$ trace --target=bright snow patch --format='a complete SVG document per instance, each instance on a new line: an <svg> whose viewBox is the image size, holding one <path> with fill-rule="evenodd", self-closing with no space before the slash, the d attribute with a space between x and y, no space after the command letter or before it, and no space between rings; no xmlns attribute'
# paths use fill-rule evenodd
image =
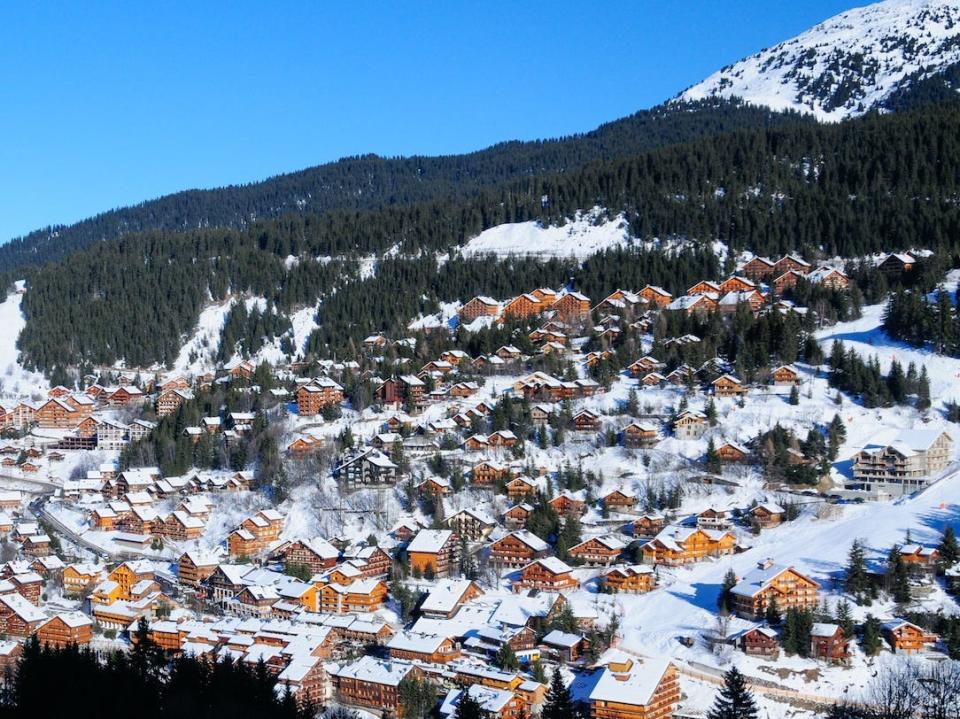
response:
<svg viewBox="0 0 960 719"><path fill-rule="evenodd" d="M499 256L573 257L583 259L609 248L631 245L633 241L629 232L629 226L622 214L611 220L602 220L604 209L596 207L585 213L579 213L569 222L562 227L552 226L545 227L535 221L499 225L484 231L467 242L461 249L464 257L492 254Z"/></svg>
<svg viewBox="0 0 960 719"><path fill-rule="evenodd" d="M10 294L0 306L0 390L4 394L19 396L28 396L36 392L44 392L49 385L41 374L25 370L19 363L19 353L17 342L19 335L25 325L25 319L21 310L22 294L15 292Z"/></svg>

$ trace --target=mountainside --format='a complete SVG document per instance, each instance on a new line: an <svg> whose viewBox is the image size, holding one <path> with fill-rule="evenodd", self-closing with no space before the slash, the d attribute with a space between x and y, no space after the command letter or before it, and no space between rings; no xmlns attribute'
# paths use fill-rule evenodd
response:
<svg viewBox="0 0 960 719"><path fill-rule="evenodd" d="M156 229L183 231L207 227L244 228L253 221L289 214L316 214L335 209L367 210L446 198L466 199L483 188L530 176L573 170L591 162L612 159L740 128L757 128L803 121L800 116L773 112L728 101L713 100L685 105L665 105L605 124L590 133L552 140L502 143L474 153L440 157L383 158L373 155L349 158L243 186L184 191L130 207L110 211L72 225L42 229L0 246L0 274L14 280L12 273L58 259L94 243L131 233Z"/></svg>
<svg viewBox="0 0 960 719"><path fill-rule="evenodd" d="M259 296L285 316L319 303L316 331L289 353L319 357L352 356L362 338L379 330L400 337L411 319L438 311L440 303L467 299L479 293L505 298L530 287L573 285L587 294L658 283L675 292L704 275L704 257L680 258L644 251L645 244L711 247L719 240L735 252L745 249L770 256L798 250L808 258L861 255L921 246L955 255L960 237L960 106L935 105L912 112L866 117L837 125L807 125L732 133L488 189L469 200L447 200L367 212L343 211L263 221L242 230L212 228L187 232L153 231L104 242L34 271L22 305L28 320L19 341L28 367L46 370L86 362L174 363L206 303L244 295ZM477 249L496 252L513 242L531 243L530 226L483 232L507 224L538 222L544 226L568 224L582 236L585 207L598 230L607 224L606 253L578 261L535 258L499 263L471 252L473 238L487 239ZM255 327L288 327L282 319L238 318L239 336L249 327L258 340L269 333Z"/></svg>
<svg viewBox="0 0 960 719"><path fill-rule="evenodd" d="M955 0L887 0L882 2L842 13L819 24L795 37L724 68L679 95L681 101L738 97L749 103L779 110L792 110L809 113L824 121L835 121L858 116L875 109L888 109L885 100L907 86L935 75L960 61L960 3Z"/></svg>

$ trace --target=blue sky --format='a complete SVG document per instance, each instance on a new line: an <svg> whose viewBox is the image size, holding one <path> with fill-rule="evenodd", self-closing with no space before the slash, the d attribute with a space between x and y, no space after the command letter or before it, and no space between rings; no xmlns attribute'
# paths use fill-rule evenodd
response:
<svg viewBox="0 0 960 719"><path fill-rule="evenodd" d="M0 14L0 242L44 225L72 222L95 213L183 189L247 182L354 154L443 154L475 150L501 140L551 137L584 130L663 101L727 63L786 38L855 4L849 0L806 0L797 4L754 0L554 2L319 2L147 3L128 2L3 4Z"/></svg>

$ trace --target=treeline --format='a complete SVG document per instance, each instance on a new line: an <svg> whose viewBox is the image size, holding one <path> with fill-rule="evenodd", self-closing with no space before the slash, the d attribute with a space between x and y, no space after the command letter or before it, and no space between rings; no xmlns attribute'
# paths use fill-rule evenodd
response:
<svg viewBox="0 0 960 719"><path fill-rule="evenodd" d="M883 323L884 330L892 337L906 342L917 347L930 346L935 352L956 357L960 355L960 314L955 306L956 294L952 294L941 287L936 291L931 302L922 292L900 290L891 295L884 314Z"/></svg>
<svg viewBox="0 0 960 719"><path fill-rule="evenodd" d="M0 717L14 719L53 716L69 716L79 719L126 715L133 709L141 719L161 719L188 717L199 719L244 719L253 716L269 719L305 719L314 715L314 707L299 708L292 695L277 688L277 679L262 662L254 666L225 657L210 661L186 655L169 662L146 637L145 626L139 632L141 638L129 653L116 651L101 658L93 649L72 646L64 649L41 647L35 638L27 640L15 674L5 684L0 705Z"/></svg>
<svg viewBox="0 0 960 719"><path fill-rule="evenodd" d="M8 283L21 269L57 260L95 243L129 234L158 230L178 232L211 227L247 228L255 218L270 218L290 214L319 214L337 209L376 210L391 206L434 201L438 199L461 200L474 196L480 189L546 173L567 172L591 162L604 161L738 129L772 127L798 123L812 124L812 118L794 113L781 113L732 101L714 99L693 103L660 106L605 124L591 132L553 140L502 143L470 154L435 157L384 158L373 155L353 157L247 185L176 193L130 207L109 211L70 226L48 227L0 246L0 273Z"/></svg>
<svg viewBox="0 0 960 719"><path fill-rule="evenodd" d="M920 411L929 410L931 403L929 379L925 364L918 371L914 363L910 362L905 373L900 362L893 358L888 374L884 375L881 370L879 360L876 356L865 360L852 348L845 350L841 341L835 340L831 347L828 382L831 386L860 398L866 408L888 407L894 404L912 404Z"/></svg>
<svg viewBox="0 0 960 719"><path fill-rule="evenodd" d="M381 211L334 211L318 217L288 217L259 223L242 231L153 232L104 243L32 273L23 305L28 324L20 339L26 364L46 370L84 358L104 364L122 356L135 365L171 361L207 298L223 299L228 291L260 294L282 311L342 295L355 301L321 307L321 321L338 325L336 338L324 329L308 348L318 353L336 346L342 325L380 326L434 307L430 283L436 282L435 296L450 300L481 292L500 296L531 287L503 277L503 267L482 268L482 260L437 271L432 255L450 252L486 227L517 221L561 222L581 208L605 207L612 216L623 211L633 234L644 240L724 240L735 251L746 248L769 255L795 250L810 256L852 256L922 244L949 257L960 245L960 210L952 200L960 187L960 108L936 105L914 113L866 118L833 126L805 125L732 133L630 157L590 164L576 171L525 179L502 188L481 190L469 201L443 200L424 205L392 206ZM670 281L671 255L637 255L623 250L586 263L581 289L589 294L598 285L657 282L657 263L675 290L687 273ZM377 262L375 278L359 283L358 265L352 261L326 262L322 258L378 254L395 247L401 255ZM399 283L414 282L418 292L404 294ZM707 264L688 275L700 280ZM568 278L553 275L551 284L560 285ZM629 266L649 256L649 266Z"/></svg>

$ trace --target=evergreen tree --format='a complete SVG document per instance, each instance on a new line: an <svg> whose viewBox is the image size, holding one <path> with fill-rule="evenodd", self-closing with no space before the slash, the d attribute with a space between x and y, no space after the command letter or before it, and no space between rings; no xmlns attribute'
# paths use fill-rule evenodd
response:
<svg viewBox="0 0 960 719"><path fill-rule="evenodd" d="M918 382L916 408L921 411L929 409L931 405L930 390L930 384L926 366L922 365L920 375Z"/></svg>
<svg viewBox="0 0 960 719"><path fill-rule="evenodd" d="M770 626L775 626L779 624L781 620L781 615L779 607L775 597L771 597L765 612L765 619Z"/></svg>
<svg viewBox="0 0 960 719"><path fill-rule="evenodd" d="M887 563L887 570L890 583L891 593L894 599L898 604L903 605L908 604L911 600L911 591L909 582L908 569L906 563L903 559L899 546L895 545L890 552Z"/></svg>
<svg viewBox="0 0 960 719"><path fill-rule="evenodd" d="M460 691L454 715L455 719L483 719L484 715L481 703L470 693L469 688L465 688Z"/></svg>
<svg viewBox="0 0 960 719"><path fill-rule="evenodd" d="M707 714L707 719L757 719L759 715L758 709L752 694L748 689L744 677L735 666L724 674L724 685Z"/></svg>
<svg viewBox="0 0 960 719"><path fill-rule="evenodd" d="M717 605L720 612L724 614L729 614L732 610L732 597L731 590L737 583L737 578L732 569L728 569L724 576L722 586L717 598Z"/></svg>
<svg viewBox="0 0 960 719"><path fill-rule="evenodd" d="M870 586L870 579L866 567L863 546L859 539L855 539L849 552L845 580L845 590L854 597L859 604L869 596Z"/></svg>
<svg viewBox="0 0 960 719"><path fill-rule="evenodd" d="M794 406L799 405L799 388L795 385L790 389L789 400L789 404Z"/></svg>
<svg viewBox="0 0 960 719"><path fill-rule="evenodd" d="M960 558L960 549L952 525L947 525L943 533L941 541L938 546L938 550L941 564L945 567L952 567Z"/></svg>
<svg viewBox="0 0 960 719"><path fill-rule="evenodd" d="M705 415L711 427L716 426L717 422L717 411L715 402L712 396L708 401L705 408Z"/></svg>
<svg viewBox="0 0 960 719"><path fill-rule="evenodd" d="M879 652L882 646L882 627L879 619L868 613L863 626L863 631L862 642L864 653L870 656L876 656Z"/></svg>
<svg viewBox="0 0 960 719"><path fill-rule="evenodd" d="M575 714L572 700L569 690L564 683L558 667L554 671L541 713L542 719L575 719Z"/></svg>
<svg viewBox="0 0 960 719"><path fill-rule="evenodd" d="M711 437L708 442L705 458L705 466L707 471L713 474L719 474L722 468L720 458L716 450L713 438Z"/></svg>
<svg viewBox="0 0 960 719"><path fill-rule="evenodd" d="M519 668L519 661L512 647L505 641L498 650L494 658L494 662L500 669L514 671Z"/></svg>
<svg viewBox="0 0 960 719"><path fill-rule="evenodd" d="M837 623L841 628L844 634L847 639L852 639L855 631L854 623L852 618L850 604L842 598L837 605Z"/></svg>

